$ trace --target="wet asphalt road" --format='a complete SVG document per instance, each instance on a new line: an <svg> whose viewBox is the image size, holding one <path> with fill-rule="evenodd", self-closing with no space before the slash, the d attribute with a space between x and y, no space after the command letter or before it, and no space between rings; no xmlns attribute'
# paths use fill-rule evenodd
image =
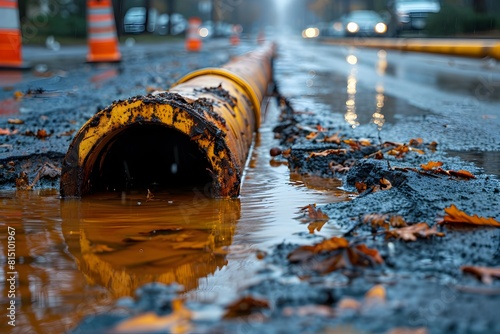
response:
<svg viewBox="0 0 500 334"><path fill-rule="evenodd" d="M404 180L390 191L366 195L348 203L333 203L324 207L331 224L337 224L343 232L353 231L352 219L366 213L399 213L412 222L424 220L432 224L444 207L452 203L472 208L470 212L500 220L499 181L500 145L500 65L490 59L476 59L349 48L290 38L278 41L279 57L276 61L275 75L280 93L291 101L302 130L312 132L318 125L349 138L367 138L374 142L407 142L413 138L422 138L426 144L436 140L439 149L431 156L408 156L404 161L390 160L391 166L407 167L418 166L430 159L444 161L448 169L467 169L478 177L472 183L450 183L447 178L433 181L414 175L396 174L388 170L387 163L367 162L370 175L361 167L341 177L351 191L359 178L395 177ZM340 325L356 331L384 333L396 327L425 327L432 333L486 333L500 331L495 311L498 300L498 282L486 287L472 277L460 274L458 267L467 264L478 264L493 267L499 265L498 248L500 237L495 227L476 230L446 229L448 237L441 239L433 238L416 243L395 242L390 244L381 238L366 241L367 245L378 249L385 261L384 267L357 274L359 279L338 272L328 275L313 275L307 266L288 264L287 256L297 245L282 243L269 250L266 270L261 273L260 282L240 293L267 299L274 307L269 311L256 312L255 318L218 323L198 323L199 331L206 332L280 333L284 327L293 332L325 333ZM25 169L32 176L43 161L59 166L73 135L92 114L115 100L146 93L149 89L166 88L187 72L199 67L217 66L225 62L229 56L255 47L254 42L245 42L236 49L221 41L207 46L201 54L189 54L183 51L181 42L162 53L155 49L130 50L120 65L81 65L74 54L60 62L43 60L47 67L37 67L44 72L23 74L22 82L6 84L0 95L3 104L13 102L15 111L0 118L0 128L18 133L0 137L0 181L4 189L13 189L18 174ZM385 284L388 294L385 307L367 308L332 317L301 309L305 304L335 306L344 295L360 299L375 282ZM318 151L322 146L300 137L291 147L298 152ZM57 177L42 180L38 187L57 187ZM305 165L301 171L307 173L317 172L315 165ZM43 139L35 135L40 128L51 135ZM23 119L24 125L8 124L7 119ZM20 100L12 99L15 91L27 94ZM359 228L358 236L370 235L369 229ZM464 287L476 292L463 293ZM284 149L288 144L276 143ZM97 319L103 325L107 320Z"/></svg>

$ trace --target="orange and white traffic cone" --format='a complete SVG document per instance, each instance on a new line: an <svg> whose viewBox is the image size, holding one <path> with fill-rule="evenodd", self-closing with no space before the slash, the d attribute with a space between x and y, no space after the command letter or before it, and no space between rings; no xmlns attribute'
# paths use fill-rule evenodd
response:
<svg viewBox="0 0 500 334"><path fill-rule="evenodd" d="M239 45L240 41L240 35L242 31L242 29L241 25L234 25L232 28L232 33L230 39L230 44L234 46Z"/></svg>
<svg viewBox="0 0 500 334"><path fill-rule="evenodd" d="M89 51L87 57L87 62L119 62L121 59L121 54L119 50L113 10L111 0L87 0L88 9L87 16L88 27L87 25Z"/></svg>
<svg viewBox="0 0 500 334"><path fill-rule="evenodd" d="M199 30L201 25L201 21L198 17L194 17L189 19L188 24L188 28L187 35L185 43L186 50L192 52L197 52L201 50L202 46L202 42L201 37L199 33Z"/></svg>
<svg viewBox="0 0 500 334"><path fill-rule="evenodd" d="M22 54L22 38L20 28L17 0L0 0L0 67L9 68L19 68L23 67Z"/></svg>

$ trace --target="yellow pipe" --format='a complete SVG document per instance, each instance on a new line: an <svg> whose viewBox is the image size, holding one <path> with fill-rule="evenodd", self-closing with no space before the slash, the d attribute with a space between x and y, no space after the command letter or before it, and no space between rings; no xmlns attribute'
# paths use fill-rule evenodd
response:
<svg viewBox="0 0 500 334"><path fill-rule="evenodd" d="M78 132L70 145L63 163L60 187L61 197L79 197L97 191L121 191L131 189L168 188L182 181L181 185L189 186L188 182L206 185L207 195L220 198L238 197L242 174L254 133L260 125L260 104L272 79L272 63L275 53L275 44L267 44L245 55L235 58L221 68L211 68L199 70L185 76L168 91L158 92L144 96L139 96L116 102L94 115Z"/></svg>
<svg viewBox="0 0 500 334"><path fill-rule="evenodd" d="M362 47L381 48L403 51L431 53L480 58L489 57L496 59L500 59L500 43L496 40L460 40L438 39L421 39L417 38L399 39L386 39L370 38L360 39L357 38L353 39L329 39L325 41L328 43Z"/></svg>

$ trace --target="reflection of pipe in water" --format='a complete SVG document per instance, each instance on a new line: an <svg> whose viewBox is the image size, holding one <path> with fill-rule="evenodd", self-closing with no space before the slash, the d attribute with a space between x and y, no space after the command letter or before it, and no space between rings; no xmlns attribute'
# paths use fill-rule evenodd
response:
<svg viewBox="0 0 500 334"><path fill-rule="evenodd" d="M74 256L76 264L91 285L99 285L105 287L116 297L132 295L137 288L148 282L177 283L189 290L197 287L199 279L212 274L227 264L223 247L231 245L236 223L240 216L240 200L221 200L206 198L202 205L194 207L199 201L199 194L188 194L176 195L174 201L160 200L165 196L156 194L154 200L146 201L143 196L141 200L127 198L124 206L119 198L113 199L67 200L61 202L62 229L70 253ZM192 210L180 210L189 206Z"/></svg>
<svg viewBox="0 0 500 334"><path fill-rule="evenodd" d="M344 116L345 121L349 124L354 128L359 125L357 118L355 100L357 80L357 70L354 66L349 73L347 80L347 91L348 97L346 101L346 112ZM353 55L349 55L346 59L349 64L353 65L357 64L357 58Z"/></svg>

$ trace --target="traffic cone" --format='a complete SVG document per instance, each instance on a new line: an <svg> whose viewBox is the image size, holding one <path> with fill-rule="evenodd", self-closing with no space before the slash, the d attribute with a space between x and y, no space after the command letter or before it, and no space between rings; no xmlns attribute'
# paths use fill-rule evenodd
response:
<svg viewBox="0 0 500 334"><path fill-rule="evenodd" d="M265 41L265 34L263 30L260 30L257 36L257 43L260 45L264 43Z"/></svg>
<svg viewBox="0 0 500 334"><path fill-rule="evenodd" d="M240 41L240 36L241 30L242 30L240 25L234 25L232 28L232 33L230 39L230 44L234 46L239 45Z"/></svg>
<svg viewBox="0 0 500 334"><path fill-rule="evenodd" d="M198 17L194 17L189 19L188 24L188 28L186 40L185 45L187 51L193 52L197 52L201 50L202 46L202 42L201 37L199 33L199 30L201 25L201 21Z"/></svg>
<svg viewBox="0 0 500 334"><path fill-rule="evenodd" d="M22 54L22 37L21 35L17 0L0 0L0 67L9 68L19 68L23 67Z"/></svg>
<svg viewBox="0 0 500 334"><path fill-rule="evenodd" d="M88 27L87 25L89 52L87 56L87 62L119 62L121 59L121 55L119 50L114 17L111 0L87 0L88 9L87 16Z"/></svg>

